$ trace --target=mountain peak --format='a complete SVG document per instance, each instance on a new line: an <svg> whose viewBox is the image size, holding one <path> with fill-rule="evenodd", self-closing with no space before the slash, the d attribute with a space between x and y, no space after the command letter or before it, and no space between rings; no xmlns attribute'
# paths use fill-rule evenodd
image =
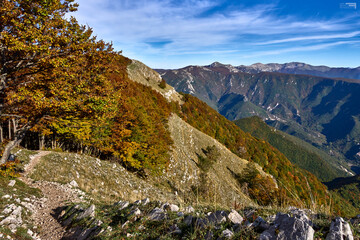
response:
<svg viewBox="0 0 360 240"><path fill-rule="evenodd" d="M219 62L215 62L211 64L210 63L209 67L221 67L225 66L225 65Z"/></svg>

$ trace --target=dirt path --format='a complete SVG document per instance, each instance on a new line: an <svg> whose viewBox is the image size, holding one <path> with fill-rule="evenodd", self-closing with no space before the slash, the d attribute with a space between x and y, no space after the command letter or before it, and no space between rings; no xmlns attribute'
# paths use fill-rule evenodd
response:
<svg viewBox="0 0 360 240"><path fill-rule="evenodd" d="M36 165L40 162L41 158L52 152L40 151L38 154L31 156L31 159L28 165L25 166L25 171L23 176L19 178L30 186L35 188L39 188L42 192L44 196L41 201L40 201L34 205L34 211L32 214L32 218L36 226L40 228L40 233L39 237L43 240L57 240L62 238L65 232L65 230L57 221L54 216L55 214L54 210L60 207L65 205L70 202L77 202L81 201L78 197L75 191L66 185L62 185L58 183L43 181L39 181L35 182L29 177L33 171Z"/></svg>

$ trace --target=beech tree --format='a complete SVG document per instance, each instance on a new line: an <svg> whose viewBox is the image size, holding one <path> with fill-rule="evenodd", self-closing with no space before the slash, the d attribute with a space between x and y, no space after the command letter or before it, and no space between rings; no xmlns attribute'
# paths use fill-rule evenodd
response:
<svg viewBox="0 0 360 240"><path fill-rule="evenodd" d="M2 120L12 119L17 123L13 129L14 134L6 145L0 164L6 161L12 149L22 141L26 132L35 127L40 128L44 124L44 130L50 131L47 125L66 133L77 134L79 139L87 139L91 137L89 127L111 119L116 116L117 106L121 102L119 90L121 83L113 81L107 75L112 72L117 72L115 63L120 55L113 51L111 44L106 43L93 37L91 28L79 25L75 18L65 19L65 14L76 10L77 6L73 0L0 0L0 116Z"/></svg>

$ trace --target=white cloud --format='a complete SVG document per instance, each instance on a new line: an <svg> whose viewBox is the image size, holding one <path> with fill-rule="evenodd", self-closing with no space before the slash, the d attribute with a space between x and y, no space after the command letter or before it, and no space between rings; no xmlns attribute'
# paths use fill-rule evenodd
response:
<svg viewBox="0 0 360 240"><path fill-rule="evenodd" d="M358 17L351 16L346 18L322 19L317 20L311 19L300 19L294 16L278 16L276 4L265 4L241 8L228 8L224 11L220 11L209 14L209 10L222 4L225 0L184 0L180 1L170 0L77 0L80 5L79 11L72 14L83 24L87 24L94 29L95 34L102 39L113 42L117 50L124 50L124 55L134 58L141 59L145 57L155 56L159 58L165 56L193 55L197 54L204 55L234 55L245 52L248 57L263 56L260 54L272 55L290 52L317 50L324 49L343 44L358 44L344 39L353 40L360 35ZM150 42L167 42L159 47L154 46ZM282 48L276 47L271 44L278 44ZM267 50L271 45L272 51Z"/></svg>
<svg viewBox="0 0 360 240"><path fill-rule="evenodd" d="M198 15L219 4L215 1L194 1L188 0L178 5L174 5L168 0L145 0L129 1L123 0L121 1L79 0L80 5L79 12L74 14L81 22L89 24L101 38L124 43L123 44L136 42L141 43L149 40L164 40L174 42L166 47L185 47L188 49L194 49L200 47L215 46L221 44L227 44L238 39L247 34L264 36L274 34L306 32L315 32L326 29L332 29L332 31L343 28L342 24L335 21L298 21L292 17L280 18L271 13L275 5L261 5L251 8L240 10L234 10L225 14L215 14L198 18Z"/></svg>
<svg viewBox="0 0 360 240"><path fill-rule="evenodd" d="M339 41L337 42L319 44L307 46L295 47L289 48L285 48L267 51L264 51L256 52L252 54L245 56L245 58L249 58L262 56L273 55L277 55L292 52L298 52L313 51L325 49L336 46L340 45L359 44L360 42L360 41Z"/></svg>
<svg viewBox="0 0 360 240"><path fill-rule="evenodd" d="M353 31L355 32L336 34L322 35L308 36L300 37L288 38L277 40L268 41L264 42L256 43L253 45L263 45L274 44L283 43L300 41L313 40L325 40L343 38L352 38L360 35L360 31Z"/></svg>

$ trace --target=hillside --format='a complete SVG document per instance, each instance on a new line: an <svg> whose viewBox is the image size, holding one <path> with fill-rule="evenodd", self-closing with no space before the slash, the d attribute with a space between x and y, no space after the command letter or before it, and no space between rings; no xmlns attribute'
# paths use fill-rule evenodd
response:
<svg viewBox="0 0 360 240"><path fill-rule="evenodd" d="M256 115L265 120L269 124L285 132L298 137L329 153L336 158L356 162L356 154L360 151L358 143L359 135L359 119L360 113L358 108L360 84L350 81L303 75L264 72L251 74L242 72L235 67L215 63L209 66L191 66L176 70L159 70L163 78L178 91L191 94L204 101L230 120L234 120ZM345 163L344 168L350 168Z"/></svg>
<svg viewBox="0 0 360 240"><path fill-rule="evenodd" d="M279 234L290 240L294 236L329 236L341 234L335 224L340 224L348 231L343 234L349 238L353 236L349 223L341 218L330 221L334 214L353 218L358 210L338 194L329 192L316 176L290 162L286 156L267 142L242 131L239 127L197 98L187 94L180 94L154 71L141 62L129 59L113 49L112 44L96 39L90 27L80 25L75 18L65 18L79 6L72 0L27 1L5 1L0 10L2 21L0 43L1 54L0 116L0 238L33 240L48 239L62 240L109 239L201 239L242 237L261 238L275 238Z"/></svg>
<svg viewBox="0 0 360 240"><path fill-rule="evenodd" d="M322 181L329 181L344 174L344 172L333 166L339 166L337 160L324 152L319 151L318 149L300 139L298 139L283 132L269 126L258 117L253 117L240 119L235 121L235 124L245 131L256 137L267 141L281 152L293 163L304 169L305 169L312 173Z"/></svg>
<svg viewBox="0 0 360 240"><path fill-rule="evenodd" d="M337 195L330 195L318 179L310 173L294 165L281 153L266 142L253 137L241 130L233 123L196 98L189 95L178 95L170 86L160 87L161 80L153 70L136 61L127 61L129 76L143 76L151 86L147 87L135 82L125 76L122 80L127 87L123 97L123 103L130 101L144 111L151 106L152 111L133 112L142 117L130 125L132 140L159 144L161 139L157 136L156 141L148 131L146 121L157 121L157 115L165 110L170 113L162 125L171 140L167 145L171 150L165 156L160 152L153 152L155 148L145 149L149 155L166 157L163 165L152 165L151 159L143 158L143 164L138 167L105 154L101 155L105 161L92 157L80 153L52 152L46 153L41 157L34 152L21 149L14 152L23 165L36 160L28 176L40 189L50 188L50 192L63 186L71 192L70 188L78 189L82 199L72 198L72 202L83 201L90 201L100 208L119 200L134 201L148 197L163 202L168 202L182 206L190 205L201 206L206 205L228 209L235 206L239 208L267 206L285 206L289 205L309 208L328 213L332 212L352 216L355 210ZM31 227L31 218L27 218L29 229L42 235L50 233L37 230ZM160 110L152 105L151 98L161 103L164 107ZM45 214L50 214L51 205L38 205L46 208ZM134 155L133 161L142 159ZM124 145L130 138L123 138ZM61 146L60 138L56 146ZM168 99L162 96L174 96ZM46 198L53 198L45 193Z"/></svg>
<svg viewBox="0 0 360 240"><path fill-rule="evenodd" d="M360 193L360 175L355 175L357 176L342 178L337 178L329 182L325 183L328 186L329 190L333 191L337 193L352 204L354 206L359 209L360 203L360 197L359 199Z"/></svg>

